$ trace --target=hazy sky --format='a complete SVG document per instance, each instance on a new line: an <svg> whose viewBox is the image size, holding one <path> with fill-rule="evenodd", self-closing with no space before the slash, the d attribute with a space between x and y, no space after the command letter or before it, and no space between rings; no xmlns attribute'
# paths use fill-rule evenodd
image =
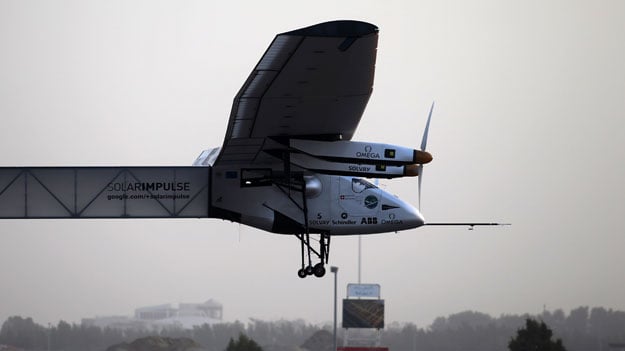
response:
<svg viewBox="0 0 625 351"><path fill-rule="evenodd" d="M376 24L380 31L374 92L354 139L418 146L430 103L436 101L428 146L435 159L425 170L422 210L428 221L496 220L514 223L509 228L422 228L405 232L363 237L363 282L381 283L389 321L413 321L424 327L437 316L472 309L496 315L589 305L625 310L625 242L623 224L625 189L625 1L342 1L275 1L218 3L205 1L88 1L0 0L0 166L125 165L190 165L202 149L222 144L233 97L276 34L333 19L358 19ZM41 323L112 314L132 314L135 307L172 302L200 302L212 298L224 303L225 320L300 318L318 322L332 320L332 274L320 279L298 279L299 243L294 237L271 234L220 220L0 220L0 321L12 315L30 316ZM344 296L346 283L357 281L357 237L333 238L330 264L339 266L339 293ZM386 189L413 203L417 202L417 179L382 181Z"/></svg>

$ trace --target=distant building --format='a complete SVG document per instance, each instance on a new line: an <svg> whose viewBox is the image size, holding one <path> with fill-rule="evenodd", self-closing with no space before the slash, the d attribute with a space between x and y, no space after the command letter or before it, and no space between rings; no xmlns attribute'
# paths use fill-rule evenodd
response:
<svg viewBox="0 0 625 351"><path fill-rule="evenodd" d="M132 318L127 316L97 316L94 318L83 318L81 322L82 326L93 326L98 327L103 329L106 328L123 330L138 329L147 329L150 327L143 322Z"/></svg>
<svg viewBox="0 0 625 351"><path fill-rule="evenodd" d="M163 304L161 305L143 307L135 309L135 318L141 320L145 320L147 321L164 319L169 318L177 314L177 309L172 307L171 304Z"/></svg>
<svg viewBox="0 0 625 351"><path fill-rule="evenodd" d="M134 329L165 329L170 328L193 329L194 326L200 326L204 324L212 324L221 323L223 319L223 308L222 304L212 299L202 303L179 303L177 307L170 304L163 304L159 305L142 307L135 309L134 317L124 316L100 316L93 318L83 319L82 324L86 326L96 326L102 328L109 328L125 330Z"/></svg>
<svg viewBox="0 0 625 351"><path fill-rule="evenodd" d="M222 321L223 317L223 308L222 304L212 299L210 299L203 303L180 303L179 305L178 314L182 316L203 316Z"/></svg>

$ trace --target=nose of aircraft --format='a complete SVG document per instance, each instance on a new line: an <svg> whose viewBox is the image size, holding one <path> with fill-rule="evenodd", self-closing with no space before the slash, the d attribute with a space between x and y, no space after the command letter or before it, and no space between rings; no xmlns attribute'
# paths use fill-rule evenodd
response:
<svg viewBox="0 0 625 351"><path fill-rule="evenodd" d="M390 224L393 228L394 231L411 229L423 226L425 222L424 218L417 208L391 194L384 192L384 200L382 208L382 224ZM388 202L387 206L383 205Z"/></svg>
<svg viewBox="0 0 625 351"><path fill-rule="evenodd" d="M424 225L425 221L423 215L416 208L411 205L407 205L410 207L406 209L408 213L408 218L410 219L406 222L408 222L409 228L416 228Z"/></svg>

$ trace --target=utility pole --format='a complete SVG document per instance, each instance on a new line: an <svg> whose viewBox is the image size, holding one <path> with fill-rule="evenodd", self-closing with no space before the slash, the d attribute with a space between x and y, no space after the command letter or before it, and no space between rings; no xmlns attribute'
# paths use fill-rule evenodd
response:
<svg viewBox="0 0 625 351"><path fill-rule="evenodd" d="M332 266L330 268L332 273L334 273L334 303L333 334L333 351L337 351L337 283L338 267Z"/></svg>
<svg viewBox="0 0 625 351"><path fill-rule="evenodd" d="M362 243L361 245L362 240L361 239L361 235L359 235L358 238L358 284L361 284L361 249Z"/></svg>

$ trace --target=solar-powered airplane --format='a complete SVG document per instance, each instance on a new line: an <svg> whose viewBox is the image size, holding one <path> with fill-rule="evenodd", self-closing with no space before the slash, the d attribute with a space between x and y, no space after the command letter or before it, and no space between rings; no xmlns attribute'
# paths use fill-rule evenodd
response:
<svg viewBox="0 0 625 351"><path fill-rule="evenodd" d="M419 176L419 192L423 167L433 159L425 149L432 109L429 114L420 150L394 145L351 140L372 92L379 29L372 24L356 21L332 21L277 35L235 97L223 146L203 151L191 167L0 167L0 218L10 219L39 218L221 218L274 233L295 235L301 243L301 267L297 273L302 278L311 275L324 276L332 236L396 232L426 225L424 218L415 207L371 183L363 178L390 178ZM497 223L452 223L456 225L497 225ZM311 242L312 235L318 236L318 247Z"/></svg>

